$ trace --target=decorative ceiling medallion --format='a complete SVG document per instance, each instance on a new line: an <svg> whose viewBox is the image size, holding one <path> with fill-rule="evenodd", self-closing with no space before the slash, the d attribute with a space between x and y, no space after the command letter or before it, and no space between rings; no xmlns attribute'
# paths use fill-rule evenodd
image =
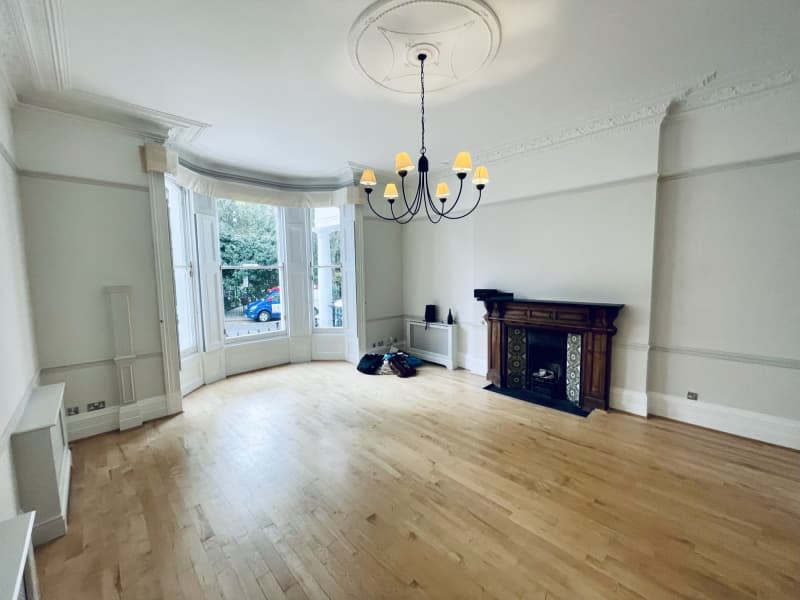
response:
<svg viewBox="0 0 800 600"><path fill-rule="evenodd" d="M350 30L349 49L353 65L378 85L397 92L415 94L419 92L419 53L426 53L426 87L428 91L446 88L456 84L489 64L496 56L501 40L500 22L491 8L481 0L378 0L361 13Z"/></svg>

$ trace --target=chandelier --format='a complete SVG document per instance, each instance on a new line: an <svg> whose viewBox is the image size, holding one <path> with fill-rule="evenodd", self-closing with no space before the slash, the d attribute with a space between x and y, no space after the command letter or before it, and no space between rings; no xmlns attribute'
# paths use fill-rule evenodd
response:
<svg viewBox="0 0 800 600"><path fill-rule="evenodd" d="M441 181L436 185L435 194L431 194L428 181L429 163L426 153L425 138L425 94L424 63L428 54L421 53L417 55L420 65L421 115L421 145L417 168L419 173L416 192L412 201L408 201L406 193L406 176L415 168L407 151L398 153L395 160L395 170L401 179L402 204L395 210L395 202L400 196L395 183L391 182L386 184L383 195L387 201L391 216L380 214L371 203L371 194L378 183L373 169L365 168L359 181L364 187L369 207L379 218L404 224L410 222L420 211L423 205L428 219L433 223L437 223L444 219L461 219L471 214L479 205L483 189L489 182L488 169L484 166L479 166L475 169L472 180L477 190L477 198L473 206L465 212L457 215L452 213L458 205L462 194L466 177L472 170L472 160L469 152L458 152L452 167L459 181L458 195L448 204L451 195L447 183ZM434 197L438 199L439 205L434 201Z"/></svg>

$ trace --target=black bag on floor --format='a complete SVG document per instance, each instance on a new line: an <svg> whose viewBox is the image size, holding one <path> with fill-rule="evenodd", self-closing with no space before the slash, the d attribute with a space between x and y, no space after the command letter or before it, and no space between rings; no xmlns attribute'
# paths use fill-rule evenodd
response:
<svg viewBox="0 0 800 600"><path fill-rule="evenodd" d="M389 365L392 371L398 376L402 378L410 377L416 375L416 369L410 366L406 358L406 354L398 353L392 356L389 360Z"/></svg>
<svg viewBox="0 0 800 600"><path fill-rule="evenodd" d="M373 375L380 369L383 363L383 355L368 353L361 358L357 366L357 370L363 373Z"/></svg>

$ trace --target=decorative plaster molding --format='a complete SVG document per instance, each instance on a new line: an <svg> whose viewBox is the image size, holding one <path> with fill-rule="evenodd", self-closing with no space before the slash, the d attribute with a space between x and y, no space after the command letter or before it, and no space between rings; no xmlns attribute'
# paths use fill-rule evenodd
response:
<svg viewBox="0 0 800 600"><path fill-rule="evenodd" d="M356 19L349 32L348 43L351 61L356 69L378 86L401 93L419 93L418 84L419 71L416 56L421 52L427 53L426 72L426 88L430 91L446 88L456 84L491 63L497 55L501 41L501 29L498 17L483 0L378 0L366 8ZM442 22L442 11L448 11L448 27L426 31L426 10L435 9L438 21ZM460 53L458 66L455 59L457 47Z"/></svg>
<svg viewBox="0 0 800 600"><path fill-rule="evenodd" d="M49 63L52 67L55 86L57 90L66 90L70 88L71 79L69 65L69 59L63 21L63 5L62 0L44 0L45 15L47 23L48 40L50 48Z"/></svg>
<svg viewBox="0 0 800 600"><path fill-rule="evenodd" d="M796 67L790 67L771 72L758 74L735 82L697 90L693 90L675 104L673 109L677 115L699 109L720 105L731 105L747 99L780 90L786 87L797 83L800 78L800 70Z"/></svg>
<svg viewBox="0 0 800 600"><path fill-rule="evenodd" d="M197 141L200 135L210 124L105 96L79 90L70 90L61 92L33 92L20 95L20 101L25 104L110 123L138 132L159 143L169 142L187 144Z"/></svg>
<svg viewBox="0 0 800 600"><path fill-rule="evenodd" d="M8 80L15 93L21 89L27 89L43 86L43 79L37 63L34 58L34 51L22 1L20 0L8 0L0 3L0 60L3 64L4 70ZM26 2L25 7L31 5Z"/></svg>
<svg viewBox="0 0 800 600"><path fill-rule="evenodd" d="M638 126L656 123L665 117L670 104L671 100L663 100L658 102L642 106L629 111L596 119L549 134L540 137L510 142L476 152L476 163L494 163L534 152L546 150L588 137L614 130L628 130Z"/></svg>
<svg viewBox="0 0 800 600"><path fill-rule="evenodd" d="M16 93L29 92L35 90L67 90L70 85L70 73L66 39L63 22L63 0L8 0L0 4L0 62L4 63L8 78Z"/></svg>
<svg viewBox="0 0 800 600"><path fill-rule="evenodd" d="M800 82L800 69L793 67L769 70L763 67L735 76L736 82L730 77L723 82L715 71L698 78L694 83L686 84L658 94L655 99L609 115L587 120L581 124L569 126L539 137L515 140L476 152L476 163L495 163L535 152L547 150L600 134L625 131L650 124L654 124L667 117L672 119L696 110L716 106L732 106L747 100L753 100L768 93L774 93Z"/></svg>

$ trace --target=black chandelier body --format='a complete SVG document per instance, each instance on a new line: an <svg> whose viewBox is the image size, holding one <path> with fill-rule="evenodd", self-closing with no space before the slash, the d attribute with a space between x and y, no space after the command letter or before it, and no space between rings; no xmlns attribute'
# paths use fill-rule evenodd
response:
<svg viewBox="0 0 800 600"><path fill-rule="evenodd" d="M410 171L414 169L414 165L407 153L401 152L396 156L395 169L400 178L401 194L393 183L388 183L384 191L384 197L388 203L390 216L382 214L376 210L371 201L371 195L377 183L373 169L364 169L360 181L364 188L369 206L373 213L381 219L405 224L411 221L421 210L423 205L429 222L438 223L443 219L455 220L465 218L477 209L486 185L489 181L488 170L483 166L478 166L473 175L473 182L477 191L477 198L473 206L465 212L456 215L452 213L459 204L464 188L464 181L472 168L471 156L466 152L459 152L453 165L459 182L458 192L454 200L448 205L450 193L447 183L439 183L436 187L435 194L431 194L429 186L429 161L426 155L425 136L425 93L424 64L427 57L426 53L420 53L417 57L420 62L421 116L421 140L420 155L417 163L418 179L416 192L412 200L408 200L406 189L406 179ZM396 210L395 201L401 195L403 203ZM438 198L439 206L433 198Z"/></svg>

